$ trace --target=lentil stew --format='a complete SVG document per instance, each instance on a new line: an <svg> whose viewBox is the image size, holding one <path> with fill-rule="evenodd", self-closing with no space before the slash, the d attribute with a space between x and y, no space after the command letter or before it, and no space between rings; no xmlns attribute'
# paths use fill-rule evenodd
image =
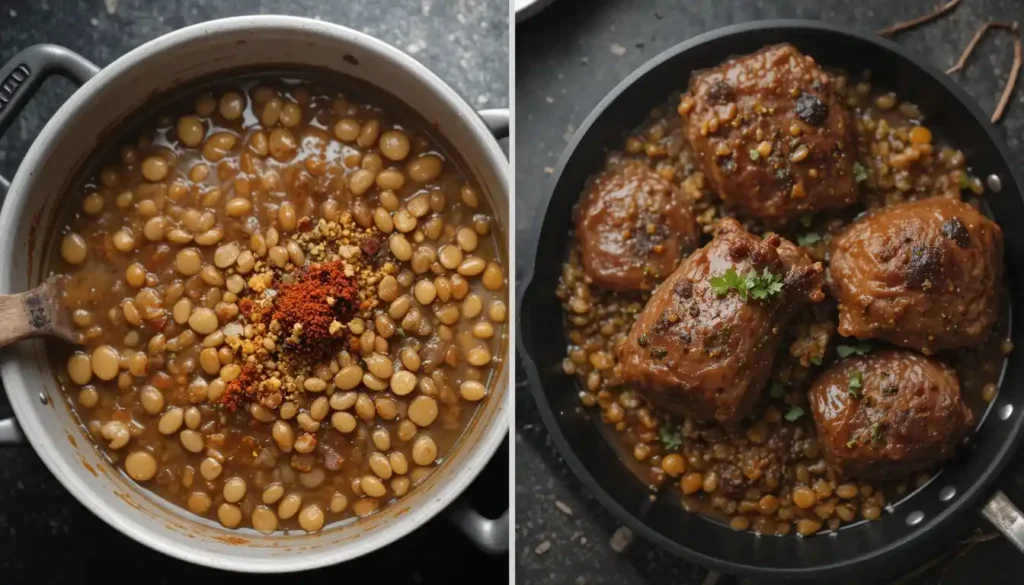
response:
<svg viewBox="0 0 1024 585"><path fill-rule="evenodd" d="M304 73L296 77L253 75L177 96L133 136L118 136L114 152L100 153L83 177L47 266L70 277L62 300L87 339L85 348L50 347L68 365L60 377L74 412L112 464L160 497L229 528L251 528L263 533L319 530L329 523L373 514L409 492L443 462L469 424L500 368L506 346L507 292L504 232L476 183L438 136L397 100L351 82L334 86Z"/></svg>
<svg viewBox="0 0 1024 585"><path fill-rule="evenodd" d="M836 299L830 294L823 301L800 309L784 328L768 381L746 417L736 425L722 426L691 416L674 414L649 400L641 385L624 381L619 350L653 294L648 290L611 290L597 285L587 272L578 239L568 253L556 294L564 307L569 346L561 369L578 380L581 405L595 409L624 462L651 491L652 498L678 498L684 508L716 517L734 528L768 534L805 536L880 517L886 508L931 480L931 469L920 470L892 481L870 482L844 477L830 467L811 415L806 393L821 373L846 358L869 354L886 346L877 340L868 342L838 336ZM833 240L861 214L932 196L961 197L976 208L986 191L955 145L945 144L917 106L871 84L869 72L855 77L843 72L829 72L828 81L847 114L853 143L845 151L856 192L856 203L840 210L831 205L808 211L809 201L798 201L790 217L765 222L749 215L737 217L752 234L767 235L770 227L796 244L810 259L828 265ZM614 175L617 169L645 166L678 189L708 240L718 229L720 220L743 210L744 205L728 205L715 187L725 179L709 180L688 136L684 118L694 110L691 96L679 92L652 113L646 123L628 134L620 151L611 152L596 177ZM937 353L935 357L956 369L963 399L979 422L996 394L999 376L1012 345L1007 338L1007 302L1003 293L993 331L982 344ZM721 171L728 181L740 181L735 170L771 163L783 152L779 169L813 159L821 138L801 140L801 124L781 137L759 136L750 149L719 148L712 162L743 159L739 166ZM728 88L711 87L722 101L707 110L737 120L736 107L728 108ZM798 116L812 117L820 103L798 92L793 96ZM821 165L799 170L801 178L821 179ZM802 183L786 183L788 193L806 197ZM789 180L793 175L777 171L771 179ZM750 197L751 191L738 190L735 196Z"/></svg>

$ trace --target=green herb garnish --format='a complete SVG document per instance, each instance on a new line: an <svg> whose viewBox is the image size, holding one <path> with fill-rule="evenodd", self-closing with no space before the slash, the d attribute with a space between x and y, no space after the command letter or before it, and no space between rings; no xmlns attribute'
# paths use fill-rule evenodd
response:
<svg viewBox="0 0 1024 585"><path fill-rule="evenodd" d="M750 159L753 161L758 161L760 158L760 153L755 149L750 149L749 154Z"/></svg>
<svg viewBox="0 0 1024 585"><path fill-rule="evenodd" d="M677 427L673 427L668 424L664 424L660 429L660 439L666 449L671 451L676 450L682 445L682 439L680 429Z"/></svg>
<svg viewBox="0 0 1024 585"><path fill-rule="evenodd" d="M784 416L787 421L793 422L799 419L805 414L803 409L797 405L793 405L789 410Z"/></svg>
<svg viewBox="0 0 1024 585"><path fill-rule="evenodd" d="M809 233L799 235L797 239L798 245L803 246L813 245L821 240L821 236L817 233L813 232L807 232Z"/></svg>
<svg viewBox="0 0 1024 585"><path fill-rule="evenodd" d="M965 190L969 189L970 185L970 181L968 175L965 173L960 174L959 187L961 190Z"/></svg>
<svg viewBox="0 0 1024 585"><path fill-rule="evenodd" d="M730 291L735 291L745 303L750 296L757 300L765 300L781 292L783 287L782 277L769 272L767 268L759 275L755 269L745 276L739 275L733 268L729 268L726 272L719 276L710 278L711 289L720 297L725 295Z"/></svg>
<svg viewBox="0 0 1024 585"><path fill-rule="evenodd" d="M860 398L860 393L863 383L863 372L857 371L850 376L848 383L848 393L854 398Z"/></svg>
<svg viewBox="0 0 1024 585"><path fill-rule="evenodd" d="M868 178L867 169L862 165L858 162L853 163L853 170L855 179L857 183L865 182Z"/></svg>
<svg viewBox="0 0 1024 585"><path fill-rule="evenodd" d="M803 215L798 219L803 227L808 228L813 224L813 215L809 214L805 214L807 215Z"/></svg>
<svg viewBox="0 0 1024 585"><path fill-rule="evenodd" d="M780 399L784 397L786 392L783 386L777 382L773 382L770 389L770 396L773 398Z"/></svg>
<svg viewBox="0 0 1024 585"><path fill-rule="evenodd" d="M821 356L812 356L809 361L814 365L818 366L822 365L823 361Z"/></svg>
<svg viewBox="0 0 1024 585"><path fill-rule="evenodd" d="M883 395L890 396L898 394L898 386L893 385L884 387L882 391Z"/></svg>
<svg viewBox="0 0 1024 585"><path fill-rule="evenodd" d="M667 356L668 350L662 347L655 347L650 349L650 354L653 358L658 359L662 359Z"/></svg>
<svg viewBox="0 0 1024 585"><path fill-rule="evenodd" d="M868 343L859 343L853 346L843 345L837 345L837 354L842 358L845 358L855 354L859 356L867 355L872 350L872 346Z"/></svg>

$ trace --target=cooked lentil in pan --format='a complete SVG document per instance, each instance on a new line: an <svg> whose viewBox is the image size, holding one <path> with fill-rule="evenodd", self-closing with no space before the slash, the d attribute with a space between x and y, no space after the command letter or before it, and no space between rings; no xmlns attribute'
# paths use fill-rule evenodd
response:
<svg viewBox="0 0 1024 585"><path fill-rule="evenodd" d="M249 527L263 533L299 529L314 533L331 522L370 515L408 493L442 463L484 399L502 354L507 314L507 289L503 234L478 186L420 122L396 106L381 110L371 93L350 95L300 80L260 79L190 97L144 127L137 140L127 140L86 181L50 263L51 270L71 276L63 299L88 342L67 356L63 382L77 416L113 464L159 496L230 528Z"/></svg>
<svg viewBox="0 0 1024 585"><path fill-rule="evenodd" d="M877 520L888 505L930 480L929 470L915 472L892 481L871 482L840 476L829 464L812 418L807 392L816 378L833 364L884 348L879 340L864 341L838 336L836 300L827 286L825 301L803 307L785 327L769 378L755 405L737 426L723 426L690 416L672 414L649 399L641 382L625 383L619 351L652 294L646 287L627 292L599 286L587 273L578 240L564 266L557 293L565 310L569 340L563 371L579 380L581 404L598 410L629 468L650 487L653 497L680 498L683 507L719 518L738 530L807 536L864 519ZM814 157L813 147L824 147L820 135L803 141L798 120L780 136L758 134L749 151L732 152L726 140L718 143L711 160L735 200L769 183L742 183L737 174L766 163L776 178L824 179L817 169L852 167L858 202L845 208L831 200L823 207L795 216L814 201L781 201L769 223L741 214L744 228L757 235L767 235L766 223L827 268L832 240L861 213L935 195L960 197L976 207L985 193L981 181L972 175L962 152L938 140L917 106L871 84L869 72L858 78L834 72L825 81L848 112L852 146L844 141L842 122L831 122L838 146L820 166L793 168ZM645 165L676 188L708 239L722 218L735 214L713 186L691 144L703 144L719 128L743 128L734 103L740 90L716 81L708 92L713 120L686 137L686 117L697 110L691 93L671 97L667 105L652 112L647 122L626 137L622 150L611 153L589 189L600 188L599 182L619 169ZM1007 323L1000 316L988 341L974 347L940 352L934 357L955 367L963 399L979 422L995 393L1004 358L1013 348L1005 334ZM824 124L827 110L816 96L792 91L796 116L807 123ZM801 199L807 196L802 182L786 183L786 195ZM657 361L675 349L649 348L643 335L638 343ZM867 401L860 393L861 377L850 377L850 396ZM665 327L697 315L670 315ZM687 296L692 289L676 284L676 295ZM661 280L670 275L651 271L646 275ZM762 120L780 114L766 107ZM853 162L834 162L844 156L856 157Z"/></svg>

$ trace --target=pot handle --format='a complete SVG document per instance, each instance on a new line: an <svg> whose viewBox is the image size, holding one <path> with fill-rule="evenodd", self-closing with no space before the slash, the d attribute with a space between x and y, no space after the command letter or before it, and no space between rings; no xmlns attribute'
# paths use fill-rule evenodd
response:
<svg viewBox="0 0 1024 585"><path fill-rule="evenodd" d="M509 523L507 510L497 519L486 518L466 502L464 498L457 501L449 510L449 520L483 552L490 554L504 554L508 552L509 538Z"/></svg>
<svg viewBox="0 0 1024 585"><path fill-rule="evenodd" d="M506 108L482 110L477 112L494 137L498 139L508 138L510 129L510 110Z"/></svg>
<svg viewBox="0 0 1024 585"><path fill-rule="evenodd" d="M983 507L981 512L984 517L1019 549L1024 553L1024 515L1002 491L996 491Z"/></svg>
<svg viewBox="0 0 1024 585"><path fill-rule="evenodd" d="M58 45L48 44L38 44L29 47L17 54L0 69L0 138L8 130L20 112L39 88L44 80L54 74L58 74L79 85L84 84L100 70L97 66L76 53ZM14 418L0 419L0 445L24 443L24 437ZM0 198L5 196L10 187L10 181L0 175Z"/></svg>

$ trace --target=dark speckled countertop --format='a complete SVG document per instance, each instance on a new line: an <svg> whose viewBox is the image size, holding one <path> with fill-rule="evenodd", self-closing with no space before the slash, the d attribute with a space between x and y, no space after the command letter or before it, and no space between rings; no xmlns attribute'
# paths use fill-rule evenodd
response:
<svg viewBox="0 0 1024 585"><path fill-rule="evenodd" d="M180 27L220 17L246 14L275 13L314 17L352 27L387 41L423 62L478 109L508 106L508 6L504 1L484 0L319 0L0 0L0 63L32 43L49 42L63 44L102 66L144 42ZM126 538L83 508L47 470L29 446L18 448L0 448L0 583L81 583L123 578L146 583L282 583L286 577L255 577L229 574L191 566L166 557ZM442 518L437 518L414 533L387 548L347 564L289 577L308 583L370 582L379 583L435 583L493 574L502 582L509 566L509 556L489 557L480 553ZM51 79L0 142L0 174L10 178L35 135L74 87L62 79ZM508 448L503 448L466 495L494 517L508 506ZM5 396L0 394L0 418L11 415Z"/></svg>
<svg viewBox="0 0 1024 585"><path fill-rule="evenodd" d="M552 170L572 134L600 99L629 73L660 52L695 35L733 23L772 18L808 18L843 23L868 32L931 10L940 0L650 0L631 2L620 0L555 0L547 9L516 27L517 177L516 181L517 251L539 216L540 200L550 186ZM736 585L751 582L706 572L636 539L621 555L613 551L608 542L620 524L585 492L555 451L525 388L517 394L517 420L515 428L516 500L515 559L519 584L562 583L581 585L613 584ZM950 67L980 25L987 20L1024 20L1024 5L1016 0L965 0L950 18L897 36L898 43L942 68ZM1003 538L979 544L968 553L919 576L912 584L1022 583L1024 556ZM1012 58L1011 42L1008 36L990 34L975 53L967 71L956 78L987 112L997 103ZM1019 163L1024 160L1021 132L1024 127L1024 88L1020 87L1000 126ZM1020 505L1024 505L1024 457L1022 453L1000 480L1000 486ZM993 531L976 517L965 517L960 528L966 537L976 528Z"/></svg>

